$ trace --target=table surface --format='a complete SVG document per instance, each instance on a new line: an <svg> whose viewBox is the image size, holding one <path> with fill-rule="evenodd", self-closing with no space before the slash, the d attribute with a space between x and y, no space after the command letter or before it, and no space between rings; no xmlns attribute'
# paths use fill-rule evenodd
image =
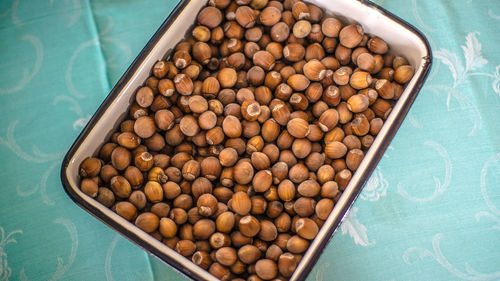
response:
<svg viewBox="0 0 500 281"><path fill-rule="evenodd" d="M500 1L488 0L400 0L378 0L378 4L413 24L425 33L433 49L434 63L431 74L404 122L376 170L308 278L314 280L500 280L500 39ZM0 161L0 280L183 280L187 279L131 243L78 207L64 192L59 176L62 158L83 127L129 64L176 5L177 0L96 1L88 0L8 0L0 2Z"/></svg>

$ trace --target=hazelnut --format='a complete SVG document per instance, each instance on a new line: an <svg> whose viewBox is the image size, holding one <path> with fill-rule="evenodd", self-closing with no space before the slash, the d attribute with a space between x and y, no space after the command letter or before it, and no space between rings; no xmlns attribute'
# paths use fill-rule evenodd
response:
<svg viewBox="0 0 500 281"><path fill-rule="evenodd" d="M281 12L278 8L270 6L267 6L260 14L260 21L263 25L268 26L272 26L280 21L281 17Z"/></svg>
<svg viewBox="0 0 500 281"><path fill-rule="evenodd" d="M109 208L113 205L115 201L115 197L113 192L109 189L104 187L100 187L98 190L98 194L96 200L105 206Z"/></svg>
<svg viewBox="0 0 500 281"><path fill-rule="evenodd" d="M323 93L322 99L327 105L332 106L336 106L340 103L341 99L341 96L340 91L338 87L333 85L331 85L327 87Z"/></svg>
<svg viewBox="0 0 500 281"><path fill-rule="evenodd" d="M310 81L307 77L302 74L294 74L290 76L287 81L288 85L292 87L294 90L299 91L304 91L309 86L310 82Z"/></svg>
<svg viewBox="0 0 500 281"><path fill-rule="evenodd" d="M199 25L194 28L192 32L193 37L198 41L206 42L210 40L211 36L211 32L210 29L205 26L203 26Z"/></svg>
<svg viewBox="0 0 500 281"><path fill-rule="evenodd" d="M148 200L149 201L154 203L157 202L162 201L163 199L164 192L162 187L158 182L154 181L148 181L144 187L144 192Z"/></svg>
<svg viewBox="0 0 500 281"><path fill-rule="evenodd" d="M352 24L347 26L346 26L340 31L339 36L339 40L342 45L348 48L353 48L357 46L361 41L363 38L364 32L363 28L359 25Z"/></svg>
<svg viewBox="0 0 500 281"><path fill-rule="evenodd" d="M275 63L275 58L271 53L267 51L262 50L257 52L253 55L253 63L258 66L262 67L264 70L269 71L274 67Z"/></svg>
<svg viewBox="0 0 500 281"><path fill-rule="evenodd" d="M325 18L322 23L321 27L324 35L330 37L338 37L339 35L340 30L342 29L343 25L338 19L331 17L329 18Z"/></svg>
<svg viewBox="0 0 500 281"><path fill-rule="evenodd" d="M378 37L374 37L370 39L369 39L367 43L367 46L370 51L377 54L383 54L387 53L388 49L388 46L384 40Z"/></svg>
<svg viewBox="0 0 500 281"><path fill-rule="evenodd" d="M191 259L193 263L197 265L206 270L207 270L212 263L212 261L209 254L206 252L202 251L198 251L194 253Z"/></svg>
<svg viewBox="0 0 500 281"><path fill-rule="evenodd" d="M202 219L198 221L193 225L193 234L195 238L195 239L204 240L208 239L215 231L215 224L212 220L208 219Z"/></svg>
<svg viewBox="0 0 500 281"><path fill-rule="evenodd" d="M280 43L285 41L288 39L290 32L290 27L284 22L278 22L271 27L270 34L271 38L275 41Z"/></svg>
<svg viewBox="0 0 500 281"><path fill-rule="evenodd" d="M272 222L268 220L261 220L260 223L260 231L258 237L264 241L273 241L277 238L278 233L277 229L273 222Z"/></svg>
<svg viewBox="0 0 500 281"><path fill-rule="evenodd" d="M295 43L288 43L283 49L283 55L285 59L291 62L297 62L303 59L305 55L305 49L301 44Z"/></svg>
<svg viewBox="0 0 500 281"><path fill-rule="evenodd" d="M320 61L316 59L312 59L305 64L303 68L304 75L310 80L313 81L318 81L322 80L325 76L326 72L326 68L325 67Z"/></svg>
<svg viewBox="0 0 500 281"><path fill-rule="evenodd" d="M187 257L192 255L195 251L196 250L196 246L194 242L189 240L182 240L178 241L175 247L175 250L183 256Z"/></svg>
<svg viewBox="0 0 500 281"><path fill-rule="evenodd" d="M98 185L93 179L89 178L85 178L81 180L80 186L81 190L86 194L91 197L96 197L98 193L98 189L99 189Z"/></svg>
<svg viewBox="0 0 500 281"><path fill-rule="evenodd" d="M295 254L300 254L305 252L309 246L309 241L297 235L293 235L288 241L286 246L288 251Z"/></svg>
<svg viewBox="0 0 500 281"><path fill-rule="evenodd" d="M224 68L219 71L217 78L220 84L223 88L230 88L234 86L236 84L237 80L237 75L236 71L232 68Z"/></svg>
<svg viewBox="0 0 500 281"><path fill-rule="evenodd" d="M236 11L236 20L242 27L246 28L250 28L254 26L256 21L256 16L253 9L247 6L240 6Z"/></svg>
<svg viewBox="0 0 500 281"><path fill-rule="evenodd" d="M264 192L268 190L271 186L272 182L272 173L268 170L261 170L257 172L253 178L252 183L253 187L256 192Z"/></svg>
<svg viewBox="0 0 500 281"><path fill-rule="evenodd" d="M200 63L204 65L208 64L211 58L212 54L210 46L206 43L204 42L196 42L193 46L192 52L193 58L194 58ZM187 89L183 89L187 91L189 89L189 85L186 85Z"/></svg>
<svg viewBox="0 0 500 281"><path fill-rule="evenodd" d="M155 231L158 227L160 223L160 220L157 215L154 214L149 212L147 212L140 214L135 220L135 225L144 231L148 233Z"/></svg>
<svg viewBox="0 0 500 281"><path fill-rule="evenodd" d="M331 142L326 144L325 149L325 155L331 159L337 159L343 157L347 152L347 147L341 142L337 141L333 141Z"/></svg>
<svg viewBox="0 0 500 281"><path fill-rule="evenodd" d="M322 131L327 132L331 131L337 124L339 119L339 113L334 109L328 109L322 113L318 120L319 121L317 125L319 126Z"/></svg>
<svg viewBox="0 0 500 281"><path fill-rule="evenodd" d="M240 248L239 249L237 253L238 257L243 263L248 264L252 264L256 262L261 256L261 252L256 246L247 244L248 245L245 245Z"/></svg>
<svg viewBox="0 0 500 281"><path fill-rule="evenodd" d="M192 81L190 77L184 74L179 74L177 75L176 75L173 81L174 81L175 87L177 92L182 95L191 95L193 91L194 86Z"/></svg>
<svg viewBox="0 0 500 281"><path fill-rule="evenodd" d="M278 269L280 274L286 277L290 277L292 275L296 268L298 263L294 255L290 253L287 252L279 256L278 263Z"/></svg>
<svg viewBox="0 0 500 281"><path fill-rule="evenodd" d="M323 47L318 43L314 43L312 44L307 46L305 55L305 59L308 61L312 60L313 59L322 60L325 56L325 52Z"/></svg>
<svg viewBox="0 0 500 281"><path fill-rule="evenodd" d="M410 81L414 74L414 69L412 66L408 65L402 65L396 68L395 69L394 76L394 80L399 83L402 84L404 84Z"/></svg>
<svg viewBox="0 0 500 281"><path fill-rule="evenodd" d="M301 183L300 183L298 187L297 188L297 192L301 195L307 197L313 197L317 196L320 192L321 187L320 186L315 180L307 180Z"/></svg>
<svg viewBox="0 0 500 281"><path fill-rule="evenodd" d="M228 268L225 267L219 263L215 262L210 266L208 272L217 278L221 280L229 280L231 274Z"/></svg>
<svg viewBox="0 0 500 281"><path fill-rule="evenodd" d="M131 193L131 188L130 184L127 179L122 176L114 176L110 181L110 185L111 189L115 194L117 197L122 198L128 198Z"/></svg>
<svg viewBox="0 0 500 281"><path fill-rule="evenodd" d="M142 138L148 138L152 136L155 132L156 131L156 127L155 122L153 118L149 116L142 116L137 119L134 124L134 130L135 134Z"/></svg>
<svg viewBox="0 0 500 281"><path fill-rule="evenodd" d="M312 150L312 146L311 142L307 139L295 139L292 145L292 151L295 156L300 159L302 159L306 158L310 154Z"/></svg>
<svg viewBox="0 0 500 281"><path fill-rule="evenodd" d="M354 118L352 122L351 123L353 133L358 136L363 136L369 133L370 125L368 119L362 114L358 114L358 116Z"/></svg>
<svg viewBox="0 0 500 281"><path fill-rule="evenodd" d="M299 218L295 223L295 230L298 235L303 238L309 240L311 240L315 238L319 230L318 226L312 219L306 218ZM317 206L316 204L316 210L318 207Z"/></svg>
<svg viewBox="0 0 500 281"><path fill-rule="evenodd" d="M222 143L224 139L224 135L223 130L222 128L217 126L207 131L206 130L205 136L206 140L209 145L218 145Z"/></svg>
<svg viewBox="0 0 500 281"><path fill-rule="evenodd" d="M350 97L347 101L347 108L351 111L355 113L363 112L367 109L368 109L369 104L369 100L366 96L361 94L357 94Z"/></svg>
<svg viewBox="0 0 500 281"><path fill-rule="evenodd" d="M204 8L199 12L197 19L199 24L205 25L206 26L211 29L212 29L218 26L222 21L222 14L220 10L214 7L209 6Z"/></svg>
<svg viewBox="0 0 500 281"><path fill-rule="evenodd" d="M127 201L122 201L117 203L114 207L114 211L119 215L127 220L131 221L132 220L137 216L137 208L131 203Z"/></svg>
<svg viewBox="0 0 500 281"><path fill-rule="evenodd" d="M375 58L369 53L363 53L359 55L356 60L356 63L360 69L371 73L374 71L375 67Z"/></svg>
<svg viewBox="0 0 500 281"><path fill-rule="evenodd" d="M208 217L213 215L217 210L217 200L213 195L208 193L201 194L197 201L197 206L199 214L205 217Z"/></svg>
<svg viewBox="0 0 500 281"><path fill-rule="evenodd" d="M236 250L230 247L222 247L216 251L215 255L217 262L225 266L230 266L234 264L237 260L237 255Z"/></svg>
<svg viewBox="0 0 500 281"><path fill-rule="evenodd" d="M293 27L293 35L297 38L304 38L308 36L310 34L312 27L310 22L306 20L300 20L296 22Z"/></svg>
<svg viewBox="0 0 500 281"><path fill-rule="evenodd" d="M288 121L287 126L287 130L291 136L298 138L305 138L309 133L309 124L307 121L300 118L295 118Z"/></svg>
<svg viewBox="0 0 500 281"><path fill-rule="evenodd" d="M250 215L249 215L242 217L238 222L238 227L241 233L246 236L249 237L253 237L257 235L259 233L260 229L260 225L258 220L254 217Z"/></svg>
<svg viewBox="0 0 500 281"><path fill-rule="evenodd" d="M380 79L376 81L375 85L375 89L380 96L385 99L390 99L394 98L395 93L395 89L393 85L389 80L384 79Z"/></svg>
<svg viewBox="0 0 500 281"><path fill-rule="evenodd" d="M79 172L81 177L94 177L98 175L101 170L101 166L102 164L100 160L96 158L91 157L86 159L81 163ZM131 141L136 143L138 141ZM131 138L126 138L129 139ZM139 142L140 144L140 139Z"/></svg>
<svg viewBox="0 0 500 281"><path fill-rule="evenodd" d="M352 73L352 74L350 78L349 83L353 88L358 90L366 88L372 83L372 79L371 75L367 72L363 71L359 71Z"/></svg>
<svg viewBox="0 0 500 281"><path fill-rule="evenodd" d="M260 259L255 265L255 269L257 276L263 279L264 280L270 280L276 277L278 273L278 268L275 262L269 259Z"/></svg>

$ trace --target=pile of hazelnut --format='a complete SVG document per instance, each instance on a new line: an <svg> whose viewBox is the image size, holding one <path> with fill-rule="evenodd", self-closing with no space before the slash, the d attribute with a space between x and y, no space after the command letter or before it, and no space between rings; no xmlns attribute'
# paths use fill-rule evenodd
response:
<svg viewBox="0 0 500 281"><path fill-rule="evenodd" d="M391 111L393 105L415 72L405 58L388 53L389 47L383 39L366 34L360 25L343 23L334 17L328 16L317 6L297 0L211 0L199 13L191 36L177 45L167 60L158 61L153 67L151 75L137 91L127 117L96 156L83 161L80 168L81 190L221 280L287 280L294 272L304 253L331 212Z"/></svg>

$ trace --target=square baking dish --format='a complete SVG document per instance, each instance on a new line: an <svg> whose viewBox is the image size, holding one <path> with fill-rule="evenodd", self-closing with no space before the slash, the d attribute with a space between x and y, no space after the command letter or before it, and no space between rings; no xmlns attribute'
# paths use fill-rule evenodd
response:
<svg viewBox="0 0 500 281"><path fill-rule="evenodd" d="M204 7L208 0L181 0L175 9L160 27L109 94L71 147L64 159L61 170L61 178L65 191L82 208L139 246L192 279L199 280L219 280L210 274L120 216L79 190L79 165L86 158L97 154L100 148L124 119L133 100L135 92L149 76L153 65L159 60L167 58L176 44L190 34L199 10ZM359 0L303 0L317 5L325 10L327 14L333 15L349 23L356 22L362 25L366 33L381 37L390 45L392 53L406 57L415 70L415 74L394 106L383 127L328 218L300 262L290 280L304 280L313 267L344 216L357 197L400 126L423 84L430 70L432 61L431 49L424 35L414 27L391 13L369 1Z"/></svg>

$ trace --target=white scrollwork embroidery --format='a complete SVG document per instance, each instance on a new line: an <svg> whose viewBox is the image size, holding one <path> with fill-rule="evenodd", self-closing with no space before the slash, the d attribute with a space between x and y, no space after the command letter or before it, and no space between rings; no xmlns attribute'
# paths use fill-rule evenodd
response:
<svg viewBox="0 0 500 281"><path fill-rule="evenodd" d="M82 9L80 4L80 0L71 0L72 6L74 7L70 10L74 11L74 12L71 16L69 21L67 25L68 28L75 24L79 19L80 18L82 13ZM54 6L54 0L50 0L50 5ZM64 1L66 5L70 2L70 0L66 0Z"/></svg>
<svg viewBox="0 0 500 281"><path fill-rule="evenodd" d="M435 30L427 25L428 24L425 24L420 15L418 12L417 5L417 0L412 0L412 8L413 14L418 24L424 29L430 32L435 32Z"/></svg>
<svg viewBox="0 0 500 281"><path fill-rule="evenodd" d="M0 137L0 144L4 145L8 148L18 156L28 162L35 163L43 163L55 160L60 158L64 153L48 154L44 153L40 151L38 147L35 145L32 146L32 150L33 156L23 151L23 149L19 147L16 140L14 135L14 131L19 121L15 120L8 126L7 130L6 139Z"/></svg>
<svg viewBox="0 0 500 281"><path fill-rule="evenodd" d="M356 217L357 216L358 208L356 207L352 207L346 216L342 221L341 226L342 235L349 234L353 239L355 244L360 245L365 247L375 245L375 241L369 241L367 234L367 228L362 224L359 221Z"/></svg>
<svg viewBox="0 0 500 281"><path fill-rule="evenodd" d="M361 191L360 197L362 200L371 201L378 201L380 197L386 196L388 186L389 184L387 180L385 180L381 171L380 168L376 168L376 169L368 181L363 188L362 193Z"/></svg>
<svg viewBox="0 0 500 281"><path fill-rule="evenodd" d="M21 37L21 40L29 42L33 47L35 51L35 56L36 56L33 67L29 68L24 68L22 72L21 78L17 84L18 85L8 88L0 88L0 95L10 94L18 91L24 88L35 76L39 71L43 61L43 46L41 41L38 37L28 34Z"/></svg>
<svg viewBox="0 0 500 281"><path fill-rule="evenodd" d="M482 273L475 270L467 263L464 264L465 269L466 270L462 271L455 267L444 255L441 250L440 246L440 242L443 236L443 233L438 233L433 237L432 242L432 251L423 248L413 247L409 248L404 252L403 256L403 260L408 264L413 264L413 259L412 257L416 255L418 259L422 259L426 257L429 257L433 259L437 262L444 268L455 276L464 280L478 281L482 281L497 280L500 278L500 272L488 273Z"/></svg>
<svg viewBox="0 0 500 281"><path fill-rule="evenodd" d="M49 281L54 281L60 279L64 274L70 268L73 263L75 259L78 246L78 235L77 230L75 224L68 219L64 218L55 218L54 223L63 225L69 233L71 240L71 247L69 256L66 263L65 263L63 258L57 256L57 264L56 271L52 275ZM20 281L30 281L26 274L23 267L20 272Z"/></svg>
<svg viewBox="0 0 500 281"><path fill-rule="evenodd" d="M47 181L52 172L60 163L63 153L48 154L41 152L37 146L33 144L32 151L33 156L26 152L18 145L14 135L14 131L19 121L17 120L11 123L7 129L6 139L0 137L0 145L4 145L17 155L17 156L26 161L32 163L43 163L52 162L42 175L40 182L28 190L24 190L20 185L16 186L16 190L19 196L28 196L33 194L40 190L41 195L43 202L49 205L54 205L55 203L47 194Z"/></svg>
<svg viewBox="0 0 500 281"><path fill-rule="evenodd" d="M316 281L323 281L324 279L324 274L325 270L331 265L329 263L325 263L321 265L320 265L317 270L316 275Z"/></svg>
<svg viewBox="0 0 500 281"><path fill-rule="evenodd" d="M445 172L443 184L438 177L434 176L435 188L433 194L427 197L421 198L416 197L409 195L407 191L400 182L398 185L398 192L405 198L413 202L420 203L428 202L434 200L446 191L450 184L452 173L452 166L450 157L448 153L444 147L439 144L431 141L427 141L423 144L434 149L440 156L443 160L445 164Z"/></svg>
<svg viewBox="0 0 500 281"><path fill-rule="evenodd" d="M16 234L23 234L22 230L18 229L13 231L6 235L3 227L0 227L0 281L8 281L11 275L12 271L8 264L8 262L7 258L8 258L5 248L7 244L13 243L17 243L17 240L12 237Z"/></svg>
<svg viewBox="0 0 500 281"><path fill-rule="evenodd" d="M478 32L471 32L466 36L465 45L461 45L465 60L465 66L455 53L443 48L435 52L435 57L448 66L454 81L452 87L446 86L430 86L426 87L437 92L440 90L448 93L447 100L447 107L450 111L450 100L453 96L460 104L462 109L471 108L474 115L474 126L469 136L475 135L481 127L481 116L477 107L474 103L457 89L461 85L469 81L469 77L478 76L493 78L492 88L496 93L500 95L500 65L496 67L496 72L492 74L491 73L474 72L488 63L488 62L482 55L482 46L476 37L481 34Z"/></svg>
<svg viewBox="0 0 500 281"><path fill-rule="evenodd" d="M487 187L486 178L490 168L494 162L499 161L500 163L500 153L490 157L484 165L481 171L480 182L481 193L487 206L490 211L486 211L478 212L475 217L477 221L484 217L490 218L496 223L491 227L496 230L500 230L500 210L494 205L489 196L487 191Z"/></svg>
<svg viewBox="0 0 500 281"><path fill-rule="evenodd" d="M120 238L117 234L114 239L112 241L107 251L105 261L105 268L106 280L110 281L114 281L114 279L112 275L111 266L112 255Z"/></svg>

